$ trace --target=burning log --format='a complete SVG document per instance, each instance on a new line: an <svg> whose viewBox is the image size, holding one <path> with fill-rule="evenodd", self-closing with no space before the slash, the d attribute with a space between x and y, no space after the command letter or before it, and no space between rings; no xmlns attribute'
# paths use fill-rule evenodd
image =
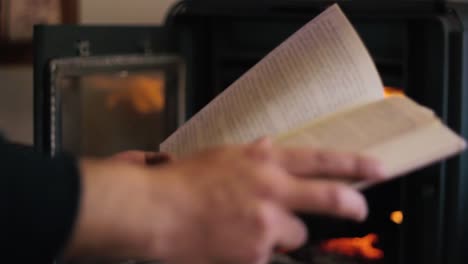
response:
<svg viewBox="0 0 468 264"><path fill-rule="evenodd" d="M331 239L322 243L320 247L322 251L328 253L332 253L339 254L351 257L357 257L369 260L378 260L383 259L384 255L383 251L375 247L374 244L378 242L378 236L372 233L360 238L359 237L353 238L343 238Z"/></svg>

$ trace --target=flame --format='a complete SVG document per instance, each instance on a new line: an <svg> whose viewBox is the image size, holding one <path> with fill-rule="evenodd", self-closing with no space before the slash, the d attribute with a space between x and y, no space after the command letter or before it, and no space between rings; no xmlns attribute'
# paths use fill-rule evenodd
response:
<svg viewBox="0 0 468 264"><path fill-rule="evenodd" d="M126 74L122 74L118 77L112 76L94 76L89 78L89 80L93 86L102 89L111 90L106 100L106 104L109 109L113 109L120 105L129 105L133 109L139 113L146 114L163 111L165 105L165 96L164 92L165 88L165 82L163 74L152 76L141 74L134 74L130 75Z"/></svg>
<svg viewBox="0 0 468 264"><path fill-rule="evenodd" d="M398 96L403 96L404 94L404 93L403 89L399 88L392 87L386 86L388 87L384 87L384 95L385 97Z"/></svg>
<svg viewBox="0 0 468 264"><path fill-rule="evenodd" d="M404 219L404 215L402 211L395 211L391 213L390 217L391 221L398 225L402 224Z"/></svg>
<svg viewBox="0 0 468 264"><path fill-rule="evenodd" d="M336 253L344 255L351 257L361 257L370 260L378 260L384 258L384 252L373 245L378 241L378 236L372 233L360 238L359 237L353 238L341 238L333 239L326 241L321 244L321 249L326 252L331 253Z"/></svg>

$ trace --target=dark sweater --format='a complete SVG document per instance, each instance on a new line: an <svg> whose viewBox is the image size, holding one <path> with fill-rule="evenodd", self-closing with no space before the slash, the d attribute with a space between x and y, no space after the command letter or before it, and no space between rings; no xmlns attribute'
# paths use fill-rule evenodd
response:
<svg viewBox="0 0 468 264"><path fill-rule="evenodd" d="M48 158L34 152L32 148L11 144L0 137L0 203L1 209L0 222L1 226L0 239L2 247L0 258L0 263L52 263L54 258L58 257L66 244L71 234L78 209L80 193L80 179L76 160L66 155L61 155L53 159Z"/></svg>

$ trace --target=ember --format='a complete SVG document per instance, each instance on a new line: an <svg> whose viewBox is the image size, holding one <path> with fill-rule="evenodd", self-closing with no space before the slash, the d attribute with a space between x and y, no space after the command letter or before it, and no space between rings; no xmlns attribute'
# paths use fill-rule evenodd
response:
<svg viewBox="0 0 468 264"><path fill-rule="evenodd" d="M404 216L402 211L395 211L391 213L390 217L391 221L395 223L396 224L402 224L404 219Z"/></svg>
<svg viewBox="0 0 468 264"><path fill-rule="evenodd" d="M351 257L359 257L370 260L381 260L384 256L384 252L373 245L378 241L378 236L375 234L370 234L361 238L341 238L333 239L326 241L321 244L321 248L324 252L331 253L340 254Z"/></svg>

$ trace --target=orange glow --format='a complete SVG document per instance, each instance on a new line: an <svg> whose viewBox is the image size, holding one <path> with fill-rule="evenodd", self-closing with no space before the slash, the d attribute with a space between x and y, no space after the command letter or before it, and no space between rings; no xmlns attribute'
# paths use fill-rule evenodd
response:
<svg viewBox="0 0 468 264"><path fill-rule="evenodd" d="M395 223L396 224L402 224L404 219L404 215L402 211L395 211L391 213L390 217L391 221Z"/></svg>
<svg viewBox="0 0 468 264"><path fill-rule="evenodd" d="M384 258L384 252L373 245L378 242L378 236L372 233L368 235L361 238L358 237L354 238L340 238L328 240L321 244L321 249L328 253L335 253L340 254L351 257L359 257L370 260L378 260Z"/></svg>
<svg viewBox="0 0 468 264"><path fill-rule="evenodd" d="M393 87L384 87L384 96L387 97L396 96L400 96L404 95L404 93L402 89Z"/></svg>
<svg viewBox="0 0 468 264"><path fill-rule="evenodd" d="M134 74L127 76L94 76L89 78L89 80L93 86L110 91L106 99L106 104L110 109L114 109L119 105L128 105L137 112L143 114L149 114L155 112L159 112L163 110L165 106L165 96L164 92L165 88L165 82L163 74L153 76Z"/></svg>

